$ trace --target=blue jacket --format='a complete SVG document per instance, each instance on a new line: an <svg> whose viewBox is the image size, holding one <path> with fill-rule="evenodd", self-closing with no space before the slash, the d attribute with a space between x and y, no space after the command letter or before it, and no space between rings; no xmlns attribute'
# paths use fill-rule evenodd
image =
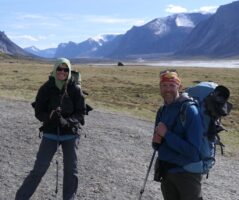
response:
<svg viewBox="0 0 239 200"><path fill-rule="evenodd" d="M168 130L162 142L159 147L158 152L159 159L178 166L174 169L170 171L185 171L181 167L192 162L200 161L199 155L199 151L202 143L203 133L203 128L199 111L195 105L187 105L185 112L185 120L183 124L179 114L182 103L179 98L178 100L168 105L164 105L163 107L158 110L155 123L155 127L159 122L163 122L167 126Z"/></svg>

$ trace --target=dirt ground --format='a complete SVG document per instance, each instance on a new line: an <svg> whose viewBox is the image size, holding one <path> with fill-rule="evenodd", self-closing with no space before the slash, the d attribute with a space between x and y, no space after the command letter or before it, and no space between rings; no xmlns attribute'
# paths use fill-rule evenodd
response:
<svg viewBox="0 0 239 200"><path fill-rule="evenodd" d="M78 164L79 168L79 185L77 199L86 200L137 200L140 192L153 151L151 147L151 138L153 127L152 123L119 114L100 111L93 111L86 118L86 125L79 146L78 154L79 158ZM30 103L26 102L0 99L0 164L1 168L0 173L0 200L13 200L16 192L22 182L33 166L37 150L41 141L38 136L38 129L40 124L35 118ZM239 159L234 157L230 157L225 150L225 156L218 155L216 165L209 175L209 179L203 178L203 194L204 200L239 200ZM60 161L59 192L56 198L55 194L56 174L55 156L51 165L31 200L45 200L62 199L61 191L62 185L62 163ZM161 195L160 184L153 181L153 169L151 171L142 200L159 200L163 199ZM59 160L62 161L62 154L60 152Z"/></svg>

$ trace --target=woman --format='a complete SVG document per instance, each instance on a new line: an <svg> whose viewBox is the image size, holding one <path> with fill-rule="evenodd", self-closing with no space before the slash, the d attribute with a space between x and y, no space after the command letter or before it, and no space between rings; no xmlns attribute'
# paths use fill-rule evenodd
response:
<svg viewBox="0 0 239 200"><path fill-rule="evenodd" d="M26 178L16 194L16 200L25 200L30 199L50 165L50 163L60 144L62 146L64 167L63 190L63 200L71 200L75 198L78 186L77 154L77 145L79 140L81 129L80 125L84 125L85 101L81 89L73 80L71 76L71 65L69 60L65 58L60 58L55 63L52 74L49 78L49 80L41 86L36 97L35 106L35 115L37 119L43 123L42 129L43 135L42 139L33 169Z"/></svg>

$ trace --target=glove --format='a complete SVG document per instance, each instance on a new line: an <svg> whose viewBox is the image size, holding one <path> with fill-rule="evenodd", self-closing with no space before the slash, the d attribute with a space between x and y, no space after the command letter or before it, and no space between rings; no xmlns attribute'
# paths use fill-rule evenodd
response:
<svg viewBox="0 0 239 200"><path fill-rule="evenodd" d="M57 123L58 123L59 120L61 116L61 109L59 108L55 109L57 110L52 110L52 112L51 112L49 117L52 122Z"/></svg>
<svg viewBox="0 0 239 200"><path fill-rule="evenodd" d="M160 145L160 143L158 143L152 142L152 147L154 150L158 150Z"/></svg>
<svg viewBox="0 0 239 200"><path fill-rule="evenodd" d="M63 118L61 114L61 110L59 106L57 109L52 111L50 115L50 120L57 124L58 125L62 127L64 127L68 125L68 121L64 118Z"/></svg>
<svg viewBox="0 0 239 200"><path fill-rule="evenodd" d="M61 116L59 119L58 124L62 127L68 126L68 121L64 118Z"/></svg>

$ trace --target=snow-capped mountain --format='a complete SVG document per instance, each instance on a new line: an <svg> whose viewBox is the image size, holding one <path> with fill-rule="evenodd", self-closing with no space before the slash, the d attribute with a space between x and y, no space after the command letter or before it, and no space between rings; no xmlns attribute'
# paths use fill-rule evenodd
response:
<svg viewBox="0 0 239 200"><path fill-rule="evenodd" d="M187 14L176 14L163 18L158 18L151 21L142 26L137 27L135 26L133 27L122 36L116 40L112 40L108 45L114 46L114 48L106 57L131 57L140 55L151 54L172 54L180 48L184 41L187 36L197 24L211 16L210 14L192 13ZM104 47L98 50L102 52L104 51ZM118 44L113 44L115 42Z"/></svg>
<svg viewBox="0 0 239 200"><path fill-rule="evenodd" d="M98 36L87 39L87 40L77 44L77 43L74 42L62 43L58 45L55 55L55 57L62 57L64 56L69 58L73 58L90 57L102 46L115 38L118 35L101 35L103 36Z"/></svg>
<svg viewBox="0 0 239 200"><path fill-rule="evenodd" d="M100 46L101 46L110 41L114 39L117 35L113 34L111 35L99 35L91 38L93 41L98 42Z"/></svg>
<svg viewBox="0 0 239 200"><path fill-rule="evenodd" d="M32 54L39 52L40 51L37 47L33 46L28 47L24 48L24 49L30 53L34 53Z"/></svg>
<svg viewBox="0 0 239 200"><path fill-rule="evenodd" d="M211 56L215 57L228 56L234 56L239 55L239 25L238 21L239 17L239 0L232 3L225 5L219 7L216 13L209 18L198 25L188 36L186 41L184 45L177 53L177 55L194 56Z"/></svg>
<svg viewBox="0 0 239 200"><path fill-rule="evenodd" d="M175 15L169 16L165 18L158 18L144 25L144 27L149 29L150 30L156 35L160 35L162 36L167 34L173 29L171 28L180 27L187 27L194 28L196 23L199 23L194 21L191 16L192 15L197 15L195 14L177 14Z"/></svg>
<svg viewBox="0 0 239 200"><path fill-rule="evenodd" d="M29 47L25 48L24 49L24 50L32 54L36 55L40 57L47 58L54 58L56 50L56 48L50 48L42 50L41 50L34 46Z"/></svg>

